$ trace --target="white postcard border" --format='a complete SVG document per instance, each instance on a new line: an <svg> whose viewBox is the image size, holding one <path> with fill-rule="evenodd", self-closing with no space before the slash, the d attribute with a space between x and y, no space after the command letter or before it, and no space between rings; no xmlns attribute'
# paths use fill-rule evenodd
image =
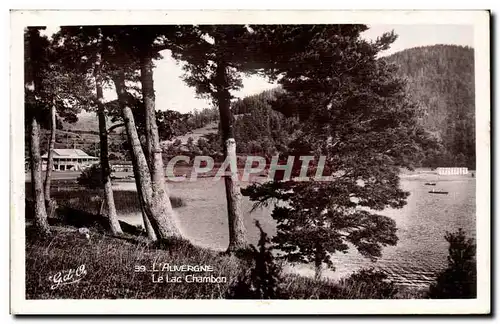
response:
<svg viewBox="0 0 500 324"><path fill-rule="evenodd" d="M11 286L11 312L15 314L455 314L486 313L490 311L491 278L490 269L490 145L490 50L489 13L485 11L318 11L311 10L287 11L113 11L40 10L36 11L11 11L11 106L10 115L11 129L10 228L11 258L10 262ZM24 153L24 133L23 30L24 26L45 25L137 24L163 24L182 23L186 24L249 23L347 23L386 24L469 24L474 26L475 75L476 89L476 147L477 171L476 184L478 295L477 299L461 300L295 300L247 301L225 300L25 300L25 293Z"/></svg>

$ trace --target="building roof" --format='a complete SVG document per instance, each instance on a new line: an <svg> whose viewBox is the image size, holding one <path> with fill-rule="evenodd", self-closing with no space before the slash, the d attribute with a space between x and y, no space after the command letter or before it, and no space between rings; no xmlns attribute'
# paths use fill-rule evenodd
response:
<svg viewBox="0 0 500 324"><path fill-rule="evenodd" d="M97 159L97 157L94 157L89 155L82 150L80 149L55 149L53 150L54 156L56 159L57 157L64 158L93 158ZM42 157L42 158L46 158L48 154L46 152Z"/></svg>

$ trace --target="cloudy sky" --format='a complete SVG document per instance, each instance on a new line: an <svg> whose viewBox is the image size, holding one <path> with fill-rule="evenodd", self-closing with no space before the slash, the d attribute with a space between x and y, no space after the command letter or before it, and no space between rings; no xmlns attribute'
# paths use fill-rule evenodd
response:
<svg viewBox="0 0 500 324"><path fill-rule="evenodd" d="M371 25L369 30L363 33L362 37L373 40L385 32L393 30L399 37L389 50L385 51L382 55L387 55L412 47L440 44L453 44L473 47L474 42L473 35L473 27L466 25ZM156 62L156 67L154 71L154 77L157 109L164 110L176 110L185 113L197 109L201 109L211 105L210 101L197 98L194 89L185 85L181 78L183 73L181 65L171 58L166 50L163 59ZM239 91L232 94L241 98L245 96L255 94L274 86L261 77L253 77L243 78L243 88ZM112 100L117 97L113 89L108 89L105 93L106 100ZM46 33L51 34L59 28L47 28Z"/></svg>

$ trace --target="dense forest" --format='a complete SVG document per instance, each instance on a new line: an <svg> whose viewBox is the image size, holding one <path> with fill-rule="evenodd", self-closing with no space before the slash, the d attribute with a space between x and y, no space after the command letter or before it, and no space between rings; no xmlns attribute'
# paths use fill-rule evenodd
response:
<svg viewBox="0 0 500 324"><path fill-rule="evenodd" d="M276 99L276 95L282 92L279 88L265 91L261 93L243 98L233 102L232 109L235 116L235 139L240 143L237 150L241 153L258 154L269 158L279 152L283 152L288 145L297 126L297 120L294 118L287 118L281 113L272 108L272 104Z"/></svg>
<svg viewBox="0 0 500 324"><path fill-rule="evenodd" d="M436 45L409 49L396 53L384 59L394 63L398 66L400 75L407 79L409 93L415 100L419 102L423 113L421 123L427 130L432 132L440 139L442 146L439 150L428 152L426 159L422 162L423 166L466 166L475 170L475 112L474 69L474 52L472 48L452 45Z"/></svg>

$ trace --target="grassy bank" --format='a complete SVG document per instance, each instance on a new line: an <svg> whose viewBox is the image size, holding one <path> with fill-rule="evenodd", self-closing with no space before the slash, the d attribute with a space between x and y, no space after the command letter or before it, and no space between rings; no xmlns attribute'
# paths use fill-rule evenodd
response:
<svg viewBox="0 0 500 324"><path fill-rule="evenodd" d="M120 223L125 235L118 237L110 236L107 217L99 215L102 195L100 191L84 189L73 181L59 181L54 182L52 197L57 200L59 207L54 218L49 219L53 234L44 240L37 239L30 224L31 214L30 198L31 186L26 184L26 217L27 221L26 236L26 298L31 299L54 299L63 298L74 299L125 298L142 299L146 298L165 299L213 299L226 298L228 290L236 284L241 277L249 272L255 262L247 258L240 258L193 245L187 241L177 241L159 246L148 242L142 229L122 221ZM278 283L283 298L298 299L368 299L391 298L423 298L423 293L418 290L388 286L362 279L333 281L328 279L316 280L294 274L282 274ZM114 191L115 201L119 213L141 212L136 191ZM151 271L153 264L167 263L176 266L188 265L211 266L213 271L198 273L182 272L155 273L155 279ZM65 275L71 269L76 269L84 264L86 273L78 282L61 285L54 281L58 274ZM208 283L186 282L186 274L204 277L225 278L223 282ZM168 274L169 278L180 277L185 279L181 282L159 283L158 275ZM171 201L174 208L185 205L183 199L172 197ZM84 227L90 229L90 239L79 233L78 229ZM142 265L147 271L136 271Z"/></svg>
<svg viewBox="0 0 500 324"><path fill-rule="evenodd" d="M240 264L236 257L222 256L209 250L197 248L184 241L173 242L162 249L150 245L143 239L130 235L119 238L111 237L106 234L92 231L90 240L79 234L74 227L53 227L53 236L43 240L34 240L27 227L26 264L26 299L37 299L68 298L73 299L112 298L133 298L137 299L150 298L170 299L175 298L206 298L210 299L223 298L229 281L223 284L179 284L153 283L150 272L135 272L135 267L143 265L151 270L153 263L166 262L173 265L211 265L215 268L211 274L215 276L225 276L229 279L237 276ZM77 268L85 264L86 274L81 281L51 289L54 282L49 279L61 271ZM177 272L172 272L171 275L182 275Z"/></svg>
<svg viewBox="0 0 500 324"><path fill-rule="evenodd" d="M30 224L26 229L26 299L112 299L116 298L139 299L218 299L225 298L229 287L235 284L242 275L248 272L253 263L250 259L237 257L194 246L187 241L179 240L158 246L147 242L145 238L129 230L135 227L124 227L126 234L120 237L112 237L100 228L90 228L90 239L79 233L77 228L60 223L53 223L51 236L45 239L37 239ZM365 281L342 280L338 282L326 280L316 280L296 275L283 275L278 285L288 299L342 299L385 298L384 292L376 284ZM190 265L211 266L214 270L197 273L175 271L155 274L168 274L169 278L180 277L185 281L176 283L154 282L152 275L153 263L157 270L163 262L175 266ZM76 269L83 264L87 273L78 282L55 286L58 273L67 274L70 269ZM191 274L202 277L226 278L224 282L212 283L186 282L186 276ZM393 298L422 298L421 292L402 289L388 294ZM144 266L147 272L137 272L139 266Z"/></svg>

